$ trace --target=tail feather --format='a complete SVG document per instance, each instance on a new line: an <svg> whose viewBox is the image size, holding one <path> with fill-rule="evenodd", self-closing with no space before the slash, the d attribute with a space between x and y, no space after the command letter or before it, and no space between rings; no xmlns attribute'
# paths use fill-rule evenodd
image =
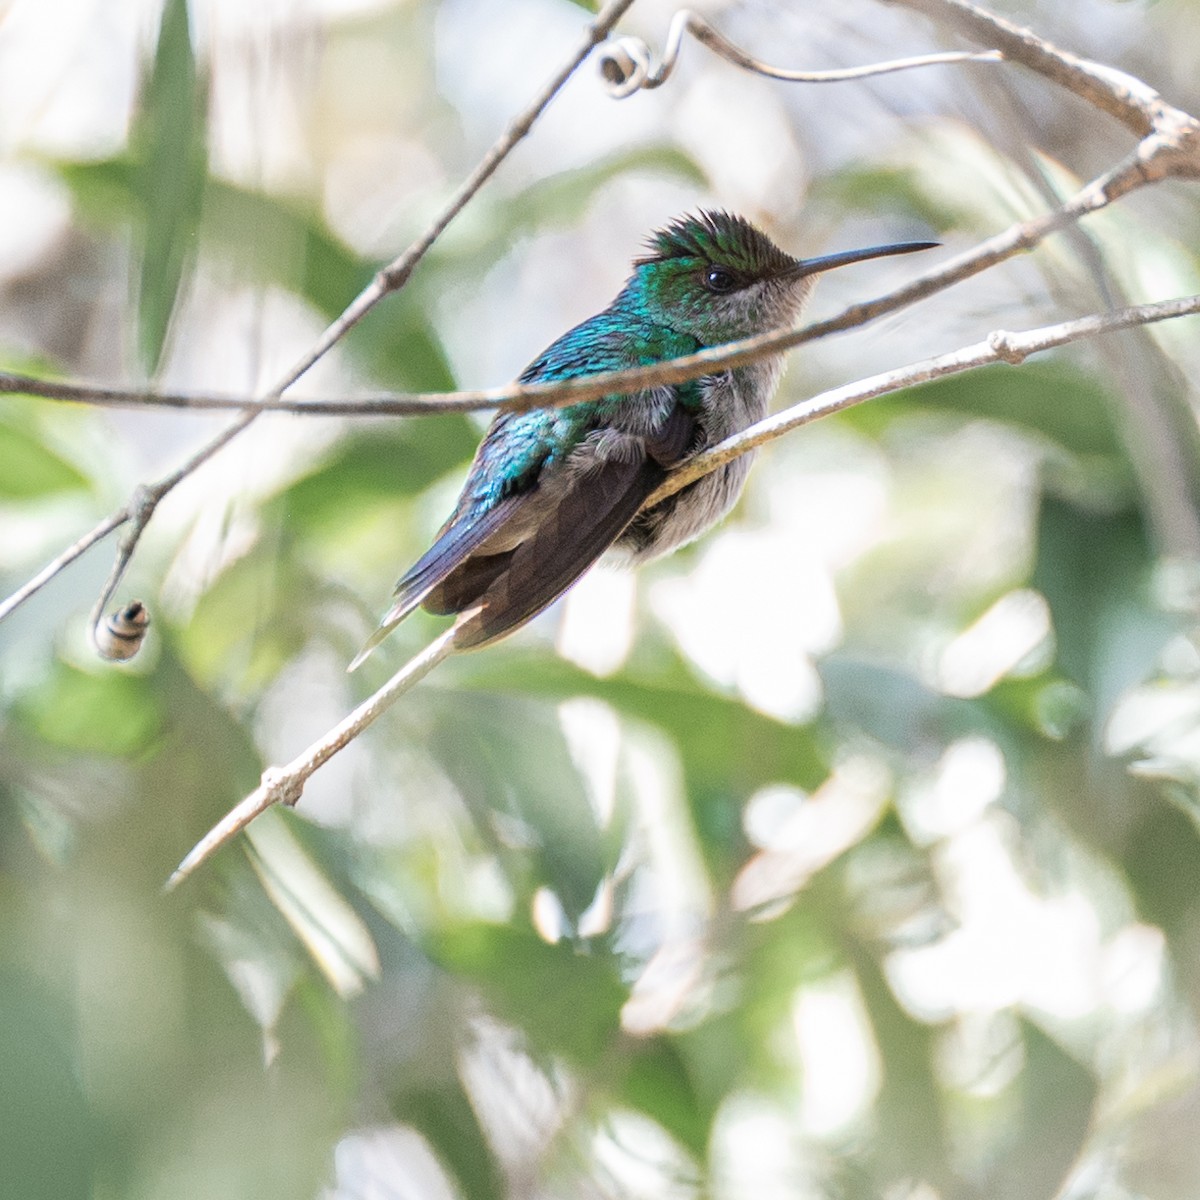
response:
<svg viewBox="0 0 1200 1200"><path fill-rule="evenodd" d="M354 672L370 655L374 650L420 603L423 596L419 594L402 605L394 605L385 616L377 629L369 638L347 667L347 673Z"/></svg>
<svg viewBox="0 0 1200 1200"><path fill-rule="evenodd" d="M636 462L611 459L581 478L577 486L561 498L557 507L504 563L504 568L478 598L478 609L459 618L456 649L474 649L496 641L530 620L570 588L615 541L666 474L663 468L651 458Z"/></svg>
<svg viewBox="0 0 1200 1200"><path fill-rule="evenodd" d="M354 671L390 633L398 625L417 608L469 559L485 541L510 519L519 506L522 496L511 496L501 501L486 512L474 518L463 517L446 525L432 547L402 576L395 589L396 600L382 619L380 625L347 667L348 672Z"/></svg>

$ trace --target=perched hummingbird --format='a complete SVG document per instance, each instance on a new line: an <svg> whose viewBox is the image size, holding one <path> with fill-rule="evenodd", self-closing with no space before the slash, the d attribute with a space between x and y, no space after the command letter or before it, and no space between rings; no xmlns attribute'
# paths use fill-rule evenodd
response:
<svg viewBox="0 0 1200 1200"><path fill-rule="evenodd" d="M616 546L637 562L664 554L700 535L731 510L745 482L751 456L742 455L649 508L643 506L674 465L763 418L782 371L782 354L693 381L547 409L497 415L475 456L457 506L428 551L398 581L393 605L350 669L354 669L391 630L419 605L434 614L459 616L453 640L455 650L484 646L519 628L569 589L607 549ZM747 220L722 211L701 211L654 233L623 289L606 309L564 334L526 368L520 382L559 380L651 364L794 324L819 273L862 260L930 248L930 241L885 245L804 260L787 255Z"/></svg>

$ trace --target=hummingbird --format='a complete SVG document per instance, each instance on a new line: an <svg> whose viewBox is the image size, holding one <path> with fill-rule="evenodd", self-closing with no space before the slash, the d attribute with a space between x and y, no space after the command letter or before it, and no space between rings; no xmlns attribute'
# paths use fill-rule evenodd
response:
<svg viewBox="0 0 1200 1200"><path fill-rule="evenodd" d="M750 456L737 457L663 499L651 499L674 467L764 418L783 369L781 353L730 369L714 370L699 379L550 408L502 412L493 420L475 455L457 503L429 549L400 577L392 606L349 669L353 670L402 620L418 607L457 619L339 724L285 768L275 768L186 855L167 884L173 888L268 807L280 800L295 803L307 778L449 654L491 644L525 624L569 589L607 551L615 547L635 563L662 555L699 536L732 509L746 481ZM609 306L551 343L520 375L521 382L564 380L658 363L788 326L796 321L818 274L852 263L934 247L934 242L896 243L802 259L792 258L746 219L723 211L703 211L677 219L653 234L624 286Z"/></svg>
<svg viewBox="0 0 1200 1200"><path fill-rule="evenodd" d="M554 408L499 413L479 446L456 505L431 546L398 580L393 605L349 669L354 669L415 608L457 618L452 637L454 651L487 646L519 628L559 598L608 550L616 548L633 564L658 557L696 538L725 516L737 501L750 468L750 454L742 455L651 506L646 503L674 466L764 418L782 372L783 356L779 354L688 382ZM801 260L788 255L748 220L728 212L703 210L677 219L651 235L627 282L607 308L563 334L519 375L520 382L554 381L652 364L792 325L797 320L818 274L860 261L932 248L933 241L888 244Z"/></svg>

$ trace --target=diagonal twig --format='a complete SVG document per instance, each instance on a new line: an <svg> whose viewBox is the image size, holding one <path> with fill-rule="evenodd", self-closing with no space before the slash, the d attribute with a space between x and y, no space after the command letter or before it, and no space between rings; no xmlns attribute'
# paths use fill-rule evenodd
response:
<svg viewBox="0 0 1200 1200"><path fill-rule="evenodd" d="M278 802L293 807L300 798L305 782L322 765L347 745L454 650L455 624L404 665L379 689L325 735L285 766L264 771L260 785L206 834L180 863L167 882L166 889L172 890L199 865L234 837L256 817ZM473 610L464 615L463 620L474 614Z"/></svg>
<svg viewBox="0 0 1200 1200"><path fill-rule="evenodd" d="M982 44L997 47L1008 61L1020 63L1111 115L1144 140L1156 136L1176 143L1176 159L1167 173L1194 178L1200 177L1200 125L1195 118L1165 101L1158 92L1142 80L1117 68L1065 51L1030 30L987 11L966 0L884 0L921 13L951 27ZM1159 155L1159 169L1166 169L1165 156Z"/></svg>
<svg viewBox="0 0 1200 1200"><path fill-rule="evenodd" d="M796 70L773 66L755 58L733 43L700 15L688 9L679 9L672 18L663 51L657 62L644 40L636 37L621 38L605 50L600 59L601 72L613 98L627 98L639 90L652 90L662 86L670 77L679 58L685 34L689 33L710 50L742 69L784 82L823 83L857 80L930 66L971 62L999 62L1003 57L998 51L934 53L846 68L827 70Z"/></svg>
<svg viewBox="0 0 1200 1200"><path fill-rule="evenodd" d="M1000 363L1017 365L1031 355L1091 337L1200 313L1200 294L1097 314L1017 333L994 331L983 341L946 354L857 381L784 409L692 458L673 471L646 502L649 507L729 461L810 422L881 395L973 369Z"/></svg>

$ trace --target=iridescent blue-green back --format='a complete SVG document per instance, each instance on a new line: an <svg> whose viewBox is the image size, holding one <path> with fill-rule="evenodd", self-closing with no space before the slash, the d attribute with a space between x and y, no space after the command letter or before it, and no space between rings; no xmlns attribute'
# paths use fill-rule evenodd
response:
<svg viewBox="0 0 1200 1200"><path fill-rule="evenodd" d="M483 511L509 494L530 487L542 470L562 464L589 434L598 428L622 425L622 416L633 417L645 398L637 395L608 397L559 408L500 414L493 422L478 451L453 520L460 519L465 510ZM696 339L652 323L635 310L628 286L610 307L567 332L544 351L519 375L520 382L553 381L648 365L693 352L700 347ZM699 386L691 382L673 390L678 402L687 408L699 406Z"/></svg>

